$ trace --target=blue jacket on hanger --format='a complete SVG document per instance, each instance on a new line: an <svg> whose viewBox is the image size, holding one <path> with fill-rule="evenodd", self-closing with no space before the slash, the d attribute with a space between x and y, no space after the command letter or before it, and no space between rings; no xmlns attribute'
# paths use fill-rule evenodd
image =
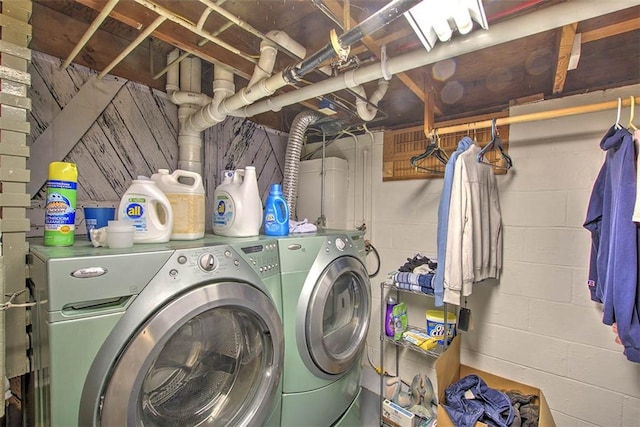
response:
<svg viewBox="0 0 640 427"><path fill-rule="evenodd" d="M640 228L632 220L636 191L636 154L632 135L625 129L612 126L602 140L600 146L606 153L606 158L594 185L584 225L592 234L592 246L588 281L592 300L603 303L603 323L610 325L617 323L619 337L625 347L625 354L629 361L640 362L640 295L639 282Z"/></svg>

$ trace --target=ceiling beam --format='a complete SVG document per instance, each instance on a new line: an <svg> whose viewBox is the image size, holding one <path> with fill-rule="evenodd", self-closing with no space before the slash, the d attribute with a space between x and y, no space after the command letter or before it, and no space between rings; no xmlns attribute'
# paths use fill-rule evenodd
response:
<svg viewBox="0 0 640 427"><path fill-rule="evenodd" d="M407 88L408 88L424 103L428 102L427 96L419 83L415 82L410 76L405 73L398 73L397 76ZM379 58L381 57L381 45L369 35L363 37L362 42L367 48ZM337 16L343 16L343 6L336 0L325 0L325 5ZM436 114L440 115L442 114L438 107L434 106ZM358 24L352 17L351 20L352 25L356 25Z"/></svg>
<svg viewBox="0 0 640 427"><path fill-rule="evenodd" d="M558 48L558 55L556 61L556 70L554 75L553 90L553 94L557 94L562 93L565 84L571 55L578 23L573 23L562 27Z"/></svg>
<svg viewBox="0 0 640 427"><path fill-rule="evenodd" d="M582 44L587 43L605 38L614 36L639 29L640 27L640 17L637 17L621 22L593 30L587 31L582 33Z"/></svg>

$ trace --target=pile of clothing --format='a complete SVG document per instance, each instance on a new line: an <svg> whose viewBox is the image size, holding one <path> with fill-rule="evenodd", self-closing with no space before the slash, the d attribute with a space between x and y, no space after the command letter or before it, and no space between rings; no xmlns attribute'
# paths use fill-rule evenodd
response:
<svg viewBox="0 0 640 427"><path fill-rule="evenodd" d="M437 262L433 261L425 256L418 254L412 258L407 258L407 262L399 268L397 272L393 273L392 278L395 285L399 288L416 292L420 292L433 295L434 291L432 283L437 267Z"/></svg>
<svg viewBox="0 0 640 427"><path fill-rule="evenodd" d="M471 374L450 385L445 391L445 401L444 407L454 424L458 427L473 427L478 420L490 426L509 427L534 427L538 425L539 413L539 406L532 403L536 400L536 395L524 395L517 391L504 392L488 387L484 380L475 374Z"/></svg>

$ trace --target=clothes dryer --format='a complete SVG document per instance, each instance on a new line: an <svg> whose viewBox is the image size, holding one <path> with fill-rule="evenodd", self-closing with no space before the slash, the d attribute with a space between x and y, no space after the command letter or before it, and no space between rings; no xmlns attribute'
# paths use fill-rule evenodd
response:
<svg viewBox="0 0 640 427"><path fill-rule="evenodd" d="M360 390L361 360L369 325L370 311L370 283L364 263L365 252L363 235L358 232L336 231L321 231L313 234L293 235L278 240L282 275L283 325L285 336L285 349L282 408L282 426L302 425L301 420L305 426L330 426L343 419L359 419L354 403Z"/></svg>
<svg viewBox="0 0 640 427"><path fill-rule="evenodd" d="M35 426L101 425L106 426L150 426L279 425L284 341L280 315L280 272L276 241L269 239L225 239L206 237L197 241L135 246L122 250L94 248L86 241L67 248L53 248L31 243L31 285L37 304L34 323Z"/></svg>

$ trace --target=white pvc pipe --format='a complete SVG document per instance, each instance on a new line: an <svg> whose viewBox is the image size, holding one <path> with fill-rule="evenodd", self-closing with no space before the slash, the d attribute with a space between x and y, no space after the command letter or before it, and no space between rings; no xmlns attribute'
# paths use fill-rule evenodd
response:
<svg viewBox="0 0 640 427"><path fill-rule="evenodd" d="M356 109L360 118L365 121L371 121L376 115L378 110L377 107L379 102L384 96L389 86L389 82L385 79L379 79L377 88L371 96L368 103L365 89L360 85L350 88L360 97L356 97Z"/></svg>
<svg viewBox="0 0 640 427"><path fill-rule="evenodd" d="M292 39L289 35L282 31L274 31L267 32L266 36L267 38L261 42L260 47L261 55L258 64L254 67L254 72L247 86L249 88L259 81L267 77L271 76L274 67L277 54L278 53L277 46L280 46L297 56L300 59L306 55L306 49L301 45Z"/></svg>
<svg viewBox="0 0 640 427"><path fill-rule="evenodd" d="M170 95L179 90L179 64L173 64L178 59L179 55L179 50L174 48L167 56L167 62L169 65L167 66L166 89L167 94Z"/></svg>
<svg viewBox="0 0 640 427"><path fill-rule="evenodd" d="M599 1L595 0L571 0L566 2L495 24L487 31L481 30L470 34L466 37L437 45L429 53L424 49L419 49L388 60L386 64L387 70L390 74L396 74L472 52L554 29L573 23L597 17L638 5L638 0ZM372 65L337 76L251 105L242 112L243 116L249 117L286 106L384 77L381 64L377 63Z"/></svg>

